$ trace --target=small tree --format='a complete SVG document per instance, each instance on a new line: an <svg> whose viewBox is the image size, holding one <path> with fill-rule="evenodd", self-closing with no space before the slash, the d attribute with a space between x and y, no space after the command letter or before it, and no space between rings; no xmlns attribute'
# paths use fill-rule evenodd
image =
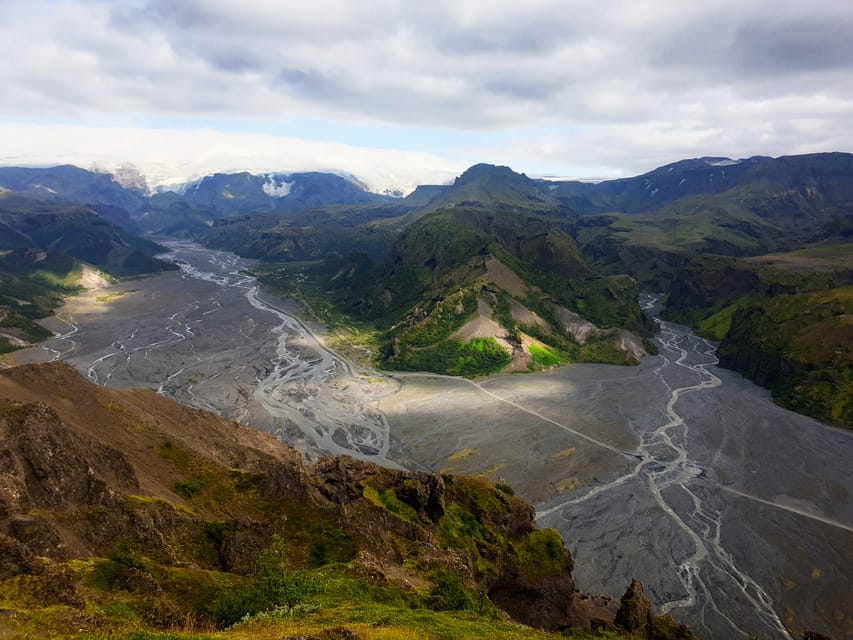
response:
<svg viewBox="0 0 853 640"><path fill-rule="evenodd" d="M276 534L273 538L272 544L262 552L258 560L258 575L256 584L261 596L271 607L282 606L292 608L319 590L318 582L307 572L293 569L286 552L284 542L280 535Z"/></svg>

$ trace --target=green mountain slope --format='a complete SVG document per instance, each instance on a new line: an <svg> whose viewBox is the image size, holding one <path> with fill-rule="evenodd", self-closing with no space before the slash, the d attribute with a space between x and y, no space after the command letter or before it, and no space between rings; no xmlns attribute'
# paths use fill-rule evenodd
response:
<svg viewBox="0 0 853 640"><path fill-rule="evenodd" d="M851 289L853 285L853 244L817 246L793 252L738 259L713 257L695 259L672 280L666 317L696 327L699 332L721 342L719 350L721 364L735 369L772 390L776 400L784 406L838 426L853 427L850 401L853 364Z"/></svg>
<svg viewBox="0 0 853 640"><path fill-rule="evenodd" d="M774 397L781 405L831 424L853 428L853 285L824 291L772 296L741 305L732 313L729 328L719 348L720 364L742 371L744 375L773 390Z"/></svg>
<svg viewBox="0 0 853 640"><path fill-rule="evenodd" d="M535 181L539 187L546 190L564 205L583 215L606 213L616 211L633 215L654 212L684 199L705 195L718 195L734 190L798 193L807 199L818 193L828 194L831 200L850 202L850 177L853 170L853 155L846 153L817 153L776 158L760 156L737 160L718 157L707 157L683 160L660 167L639 176L592 183L568 181Z"/></svg>
<svg viewBox="0 0 853 640"><path fill-rule="evenodd" d="M104 219L86 206L59 206L26 198L9 192L0 192L0 228L5 231L0 237L0 249L36 249L70 256L93 265L113 275L124 276L175 268L175 266L152 257L165 249L153 242L136 237Z"/></svg>
<svg viewBox="0 0 853 640"><path fill-rule="evenodd" d="M432 196L423 206L423 211L428 212L457 207L483 207L495 210L506 210L542 213L559 211L563 208L560 202L526 175L517 173L508 167L485 164L478 164L469 168L450 185L443 188L432 187ZM416 192L409 197L416 201L422 201L423 193Z"/></svg>
<svg viewBox="0 0 853 640"><path fill-rule="evenodd" d="M155 258L155 254L163 252L163 247L132 235L82 206L59 206L3 191L0 195L0 352L27 346L52 335L35 321L51 315L53 309L60 305L62 297L79 292L79 282L88 264L110 275L122 277L176 268L175 266Z"/></svg>
<svg viewBox="0 0 853 640"><path fill-rule="evenodd" d="M388 254L400 229L407 221L404 216L410 209L398 203L328 206L290 215L268 214L245 215L217 221L200 235L204 244L213 248L233 251L245 256L271 261L316 260L332 254L346 255L354 250L362 251L375 258L384 259Z"/></svg>
<svg viewBox="0 0 853 640"><path fill-rule="evenodd" d="M850 332L840 311L832 321L813 313L812 305L844 309L853 260L853 157L849 154L817 154L760 160L733 178L734 186L713 194L691 195L677 199L651 213L634 214L614 213L576 218L573 229L580 245L591 262L607 272L629 272L647 289L668 292L667 318L692 325L699 331L722 342L720 349L723 364L741 371L772 390L776 399L786 406L836 424L850 426L850 419L844 408L850 357L844 337ZM834 359L804 336L824 335L826 349L839 353L842 360ZM681 168L698 175L723 169L693 165ZM798 321L794 322L786 316L797 309Z"/></svg>
<svg viewBox="0 0 853 640"><path fill-rule="evenodd" d="M13 251L0 251L0 353L12 351L47 338L52 333L35 321L51 315L53 309L61 304L63 296L72 295L80 290L77 284L83 272L83 265L75 259L58 254L50 254L36 250L17 250Z"/></svg>
<svg viewBox="0 0 853 640"><path fill-rule="evenodd" d="M543 218L518 212L460 206L422 216L402 232L386 266L355 260L337 261L325 273L325 287L340 308L355 316L383 327L381 361L385 367L467 375L534 368L572 361L634 362L643 350L641 337L652 334L651 321L638 309L636 283L628 277L596 275L567 233Z"/></svg>

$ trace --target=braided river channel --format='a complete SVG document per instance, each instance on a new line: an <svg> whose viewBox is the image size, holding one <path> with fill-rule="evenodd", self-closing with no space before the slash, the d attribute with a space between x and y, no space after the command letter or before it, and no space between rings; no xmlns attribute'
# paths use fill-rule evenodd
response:
<svg viewBox="0 0 853 640"><path fill-rule="evenodd" d="M716 364L715 346L681 326L661 322L657 355L645 357L639 366L572 365L541 373L462 379L426 374L386 374L355 366L323 343L323 327L299 317L303 307L263 291L246 271L252 261L190 244L171 243L169 257L181 270L114 285L73 298L57 312L56 336L41 347L16 354L18 363L64 358L96 384L120 387L147 386L181 402L233 418L279 437L310 461L326 455L349 455L394 468L480 474L505 481L536 507L539 526L558 528L575 557L575 578L582 591L622 594L632 578L641 579L656 609L692 626L701 638L790 638L808 628L836 639L853 637L853 434L776 407L767 392ZM655 296L640 300L653 315L659 310Z"/></svg>

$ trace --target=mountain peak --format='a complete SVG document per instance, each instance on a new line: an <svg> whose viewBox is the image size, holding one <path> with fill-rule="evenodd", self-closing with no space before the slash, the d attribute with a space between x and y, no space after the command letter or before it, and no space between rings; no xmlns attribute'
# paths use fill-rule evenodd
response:
<svg viewBox="0 0 853 640"><path fill-rule="evenodd" d="M496 165L485 163L478 163L470 167L464 172L454 181L454 185L460 185L476 181L489 180L497 180L520 184L526 184L533 185L533 181L528 178L525 174L517 172L508 166Z"/></svg>
<svg viewBox="0 0 853 640"><path fill-rule="evenodd" d="M499 209L530 210L534 209L538 211L558 209L560 205L557 201L539 187L537 183L522 173L517 173L507 166L479 163L470 167L464 172L450 185L441 189L430 202L427 209L432 211L462 206L485 207Z"/></svg>

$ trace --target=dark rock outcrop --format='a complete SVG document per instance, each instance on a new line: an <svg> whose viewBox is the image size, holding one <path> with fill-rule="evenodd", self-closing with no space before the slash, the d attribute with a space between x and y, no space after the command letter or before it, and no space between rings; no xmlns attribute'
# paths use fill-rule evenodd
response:
<svg viewBox="0 0 853 640"><path fill-rule="evenodd" d="M650 603L644 592L644 588L641 582L634 579L622 599L614 620L615 626L629 633L633 637L645 640L696 640L695 636L688 627L675 623L669 615L656 616Z"/></svg>

